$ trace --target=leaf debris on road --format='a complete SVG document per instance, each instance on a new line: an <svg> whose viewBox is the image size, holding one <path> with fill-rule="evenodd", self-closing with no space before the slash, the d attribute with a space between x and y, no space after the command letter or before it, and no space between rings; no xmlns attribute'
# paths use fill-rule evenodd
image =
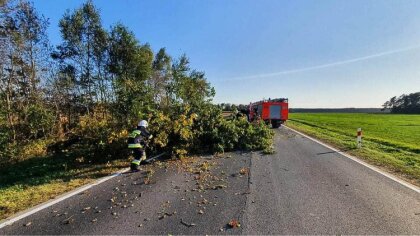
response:
<svg viewBox="0 0 420 236"><path fill-rule="evenodd" d="M213 185L213 190L221 189L226 188L228 187L225 185L215 185L214 187Z"/></svg>
<svg viewBox="0 0 420 236"><path fill-rule="evenodd" d="M239 221L235 219L231 219L229 223L228 224L229 227L232 228L237 228L241 226Z"/></svg>
<svg viewBox="0 0 420 236"><path fill-rule="evenodd" d="M243 168L241 168L239 172L241 175L244 175L249 173L249 168L245 167Z"/></svg>

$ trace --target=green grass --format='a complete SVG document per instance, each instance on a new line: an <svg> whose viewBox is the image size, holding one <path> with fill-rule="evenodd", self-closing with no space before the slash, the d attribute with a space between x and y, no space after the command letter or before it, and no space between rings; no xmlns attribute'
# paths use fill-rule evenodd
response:
<svg viewBox="0 0 420 236"><path fill-rule="evenodd" d="M359 113L291 113L287 122L287 126L309 134L353 155L357 156L366 160L372 164L383 167L406 178L415 184L420 185L420 115L369 114ZM356 132L359 127L363 129L363 146L360 150L356 148Z"/></svg>
<svg viewBox="0 0 420 236"><path fill-rule="evenodd" d="M110 174L120 169L128 166L128 160L125 156L115 160L107 158L93 162L86 160L81 156L88 151L84 150L69 150L69 152L57 155L58 154L29 158L12 163L4 164L0 167L0 220L8 217L13 214L39 204L87 183L91 182L96 179Z"/></svg>

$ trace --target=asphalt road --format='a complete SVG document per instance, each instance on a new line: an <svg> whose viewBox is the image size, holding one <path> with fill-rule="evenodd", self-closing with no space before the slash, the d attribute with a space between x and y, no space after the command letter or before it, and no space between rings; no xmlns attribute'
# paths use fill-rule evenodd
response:
<svg viewBox="0 0 420 236"><path fill-rule="evenodd" d="M224 158L202 158L192 163L165 163L143 168L155 171L148 180L146 171L124 174L25 218L1 229L0 234L420 234L420 197L418 193L376 172L291 131L280 127L276 134L275 141L276 153L272 155L261 155L257 153L227 153ZM241 222L241 227L231 229L227 224L232 218Z"/></svg>
<svg viewBox="0 0 420 236"><path fill-rule="evenodd" d="M175 234L240 234L242 228L229 229L226 224L232 219L241 219L246 202L249 183L248 174L241 175L239 171L250 167L251 153L242 154L238 153L229 154L224 158L215 158L207 157L199 159L192 163L173 162L150 166L143 166L143 171L132 173L123 174L88 190L36 213L1 229L0 234L47 234L51 235L62 234L109 234L113 235L128 234L158 234L162 235ZM147 169L155 171L147 180ZM206 171L207 167L211 171Z"/></svg>
<svg viewBox="0 0 420 236"><path fill-rule="evenodd" d="M257 156L252 159L251 183L250 187L252 193L247 201L247 209L245 215L244 228L244 234L420 234L420 197L418 193L358 163L295 133L284 128L279 130L276 136L276 154L271 156Z"/></svg>

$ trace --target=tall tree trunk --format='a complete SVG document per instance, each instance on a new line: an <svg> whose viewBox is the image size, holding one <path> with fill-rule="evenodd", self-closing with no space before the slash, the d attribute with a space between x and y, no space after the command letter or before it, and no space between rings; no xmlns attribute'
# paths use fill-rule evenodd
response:
<svg viewBox="0 0 420 236"><path fill-rule="evenodd" d="M37 96L35 95L36 91L36 70L35 59L33 55L33 46L31 41L30 53L31 67L30 84L31 82L30 89L31 87L30 94L31 99L33 99Z"/></svg>
<svg viewBox="0 0 420 236"><path fill-rule="evenodd" d="M89 116L89 111L90 103L94 100L92 99L91 82L91 76L90 65L91 53L90 38L90 34L88 31L87 36L87 76L88 94L89 100L87 104L88 110L88 114Z"/></svg>
<svg viewBox="0 0 420 236"><path fill-rule="evenodd" d="M7 83L6 101L7 107L7 114L8 124L12 131L12 140L15 141L16 139L16 131L14 126L13 117L11 106L12 87L13 74L14 70L13 55L11 58L11 70Z"/></svg>

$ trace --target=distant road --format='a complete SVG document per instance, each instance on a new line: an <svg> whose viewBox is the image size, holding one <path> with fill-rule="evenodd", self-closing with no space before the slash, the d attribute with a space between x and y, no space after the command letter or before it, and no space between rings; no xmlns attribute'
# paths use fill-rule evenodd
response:
<svg viewBox="0 0 420 236"><path fill-rule="evenodd" d="M145 172L122 175L92 188L83 194L77 195L1 229L0 234L420 234L420 197L418 193L366 167L283 127L275 131L276 154L262 156L256 153L242 154L238 153L228 154L229 158L211 159L214 164L212 172L223 184L210 183L209 187L220 186L214 190L199 191L200 186L194 173L180 171L176 168L156 167L156 172L148 185L143 184ZM229 229L226 224L232 219L239 219L241 228ZM250 175L239 175L239 169L250 167ZM110 201L115 196L115 202Z"/></svg>

